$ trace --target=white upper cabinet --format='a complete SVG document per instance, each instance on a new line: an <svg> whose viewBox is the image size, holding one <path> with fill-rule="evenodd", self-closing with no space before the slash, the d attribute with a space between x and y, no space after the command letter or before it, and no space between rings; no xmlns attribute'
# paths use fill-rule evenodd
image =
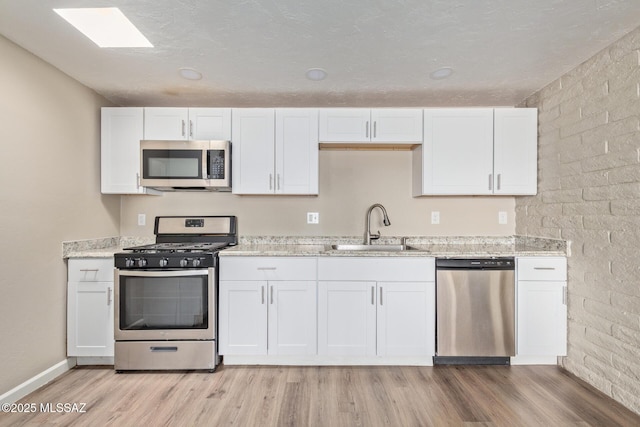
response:
<svg viewBox="0 0 640 427"><path fill-rule="evenodd" d="M103 107L101 111L101 193L106 194L160 194L157 191L140 187L140 149L139 142L143 137L143 129L144 117L143 108L133 107L122 108L118 107Z"/></svg>
<svg viewBox="0 0 640 427"><path fill-rule="evenodd" d="M494 110L494 194L523 195L535 195L537 191L537 108L504 108Z"/></svg>
<svg viewBox="0 0 640 427"><path fill-rule="evenodd" d="M275 167L276 181L275 190L276 194L318 194L319 179L318 134L318 109L276 109L275 138Z"/></svg>
<svg viewBox="0 0 640 427"><path fill-rule="evenodd" d="M231 140L231 109L226 108L181 108L147 107L144 111L144 139L151 140Z"/></svg>
<svg viewBox="0 0 640 427"><path fill-rule="evenodd" d="M413 151L413 195L514 195L537 194L537 109L526 109L456 108L454 109L424 109L424 143Z"/></svg>
<svg viewBox="0 0 640 427"><path fill-rule="evenodd" d="M299 194L309 195L318 194L318 114L317 109L252 109L234 109L232 130L233 140L233 182L233 194Z"/></svg>
<svg viewBox="0 0 640 427"><path fill-rule="evenodd" d="M321 142L344 142L379 143L409 143L413 144L422 142L422 109L362 109L340 108L338 109L320 109L320 117L319 138Z"/></svg>

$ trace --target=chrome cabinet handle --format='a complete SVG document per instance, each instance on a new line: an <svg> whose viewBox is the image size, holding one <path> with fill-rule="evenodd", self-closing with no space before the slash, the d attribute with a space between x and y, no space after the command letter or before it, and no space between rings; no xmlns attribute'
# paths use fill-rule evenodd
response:
<svg viewBox="0 0 640 427"><path fill-rule="evenodd" d="M551 267L534 267L534 270L554 270L557 268Z"/></svg>
<svg viewBox="0 0 640 427"><path fill-rule="evenodd" d="M112 299L111 297L112 293L112 289L110 288L108 288L107 299L107 305L111 305Z"/></svg>
<svg viewBox="0 0 640 427"><path fill-rule="evenodd" d="M192 139L193 137L193 121L190 120L189 123L189 134Z"/></svg>
<svg viewBox="0 0 640 427"><path fill-rule="evenodd" d="M272 190L273 188L273 175L271 174L269 174L269 190Z"/></svg>
<svg viewBox="0 0 640 427"><path fill-rule="evenodd" d="M264 304L265 302L265 288L263 285L261 288L261 304Z"/></svg>
<svg viewBox="0 0 640 427"><path fill-rule="evenodd" d="M366 138L369 138L369 121L367 121L366 124Z"/></svg>
<svg viewBox="0 0 640 427"><path fill-rule="evenodd" d="M566 305L567 305L568 297L568 291L567 286L563 286L563 304Z"/></svg>
<svg viewBox="0 0 640 427"><path fill-rule="evenodd" d="M257 267L257 270L262 271L277 270L277 267Z"/></svg>
<svg viewBox="0 0 640 427"><path fill-rule="evenodd" d="M373 138L376 138L377 134L377 121L374 121L373 126Z"/></svg>
<svg viewBox="0 0 640 427"><path fill-rule="evenodd" d="M381 285L380 290L380 304L382 307L383 303L383 288Z"/></svg>
<svg viewBox="0 0 640 427"><path fill-rule="evenodd" d="M497 177L497 190L500 190L501 188L501 174L498 174Z"/></svg>
<svg viewBox="0 0 640 427"><path fill-rule="evenodd" d="M491 190L493 189L493 174L489 174L489 175L488 179L489 183L488 189Z"/></svg>
<svg viewBox="0 0 640 427"><path fill-rule="evenodd" d="M100 270L97 268L93 268L95 269L80 269L80 271L85 272L97 272Z"/></svg>
<svg viewBox="0 0 640 427"><path fill-rule="evenodd" d="M136 182L137 188L140 188L141 184L140 179L140 174L138 173L136 173Z"/></svg>
<svg viewBox="0 0 640 427"><path fill-rule="evenodd" d="M181 133L184 138L186 135L186 125L185 120L181 120L182 127L181 129Z"/></svg>
<svg viewBox="0 0 640 427"><path fill-rule="evenodd" d="M371 304L374 305L375 305L375 288L373 285L371 288Z"/></svg>
<svg viewBox="0 0 640 427"><path fill-rule="evenodd" d="M274 291L273 284L270 288L270 304L273 305L274 303Z"/></svg>
<svg viewBox="0 0 640 427"><path fill-rule="evenodd" d="M280 175L278 172L277 177L277 190L280 190Z"/></svg>

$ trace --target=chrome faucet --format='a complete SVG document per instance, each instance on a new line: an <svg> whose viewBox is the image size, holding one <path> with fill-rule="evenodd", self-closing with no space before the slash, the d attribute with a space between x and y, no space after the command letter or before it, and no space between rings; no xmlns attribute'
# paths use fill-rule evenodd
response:
<svg viewBox="0 0 640 427"><path fill-rule="evenodd" d="M371 240L380 239L380 230L376 234L372 234L370 230L370 226L371 214L374 208L378 207L382 210L383 216L383 225L388 226L391 224L385 208L380 204L376 203L369 207L366 217L366 227L365 244L370 246Z"/></svg>

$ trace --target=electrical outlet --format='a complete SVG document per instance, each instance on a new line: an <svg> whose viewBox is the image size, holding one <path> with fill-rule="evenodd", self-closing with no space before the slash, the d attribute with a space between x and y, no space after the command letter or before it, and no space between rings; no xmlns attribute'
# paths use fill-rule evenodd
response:
<svg viewBox="0 0 640 427"><path fill-rule="evenodd" d="M138 214L138 226L145 226L146 224L146 215L142 213L140 214Z"/></svg>
<svg viewBox="0 0 640 427"><path fill-rule="evenodd" d="M498 214L498 223L502 225L504 225L508 223L508 216L506 211L499 211Z"/></svg>
<svg viewBox="0 0 640 427"><path fill-rule="evenodd" d="M319 224L319 213L317 212L307 212L307 224Z"/></svg>
<svg viewBox="0 0 640 427"><path fill-rule="evenodd" d="M439 224L440 222L440 212L438 211L432 211L431 214L431 224Z"/></svg>

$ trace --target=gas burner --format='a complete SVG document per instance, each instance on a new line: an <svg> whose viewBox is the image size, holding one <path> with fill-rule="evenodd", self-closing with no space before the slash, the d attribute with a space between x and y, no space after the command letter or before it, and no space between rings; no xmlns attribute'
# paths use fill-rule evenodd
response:
<svg viewBox="0 0 640 427"><path fill-rule="evenodd" d="M237 244L237 237L236 216L209 216L207 217L156 217L154 233L156 237L156 243L145 245L125 248L123 252L115 254L115 266L120 269L163 269L206 268L215 267L217 260L217 252L225 247Z"/></svg>

